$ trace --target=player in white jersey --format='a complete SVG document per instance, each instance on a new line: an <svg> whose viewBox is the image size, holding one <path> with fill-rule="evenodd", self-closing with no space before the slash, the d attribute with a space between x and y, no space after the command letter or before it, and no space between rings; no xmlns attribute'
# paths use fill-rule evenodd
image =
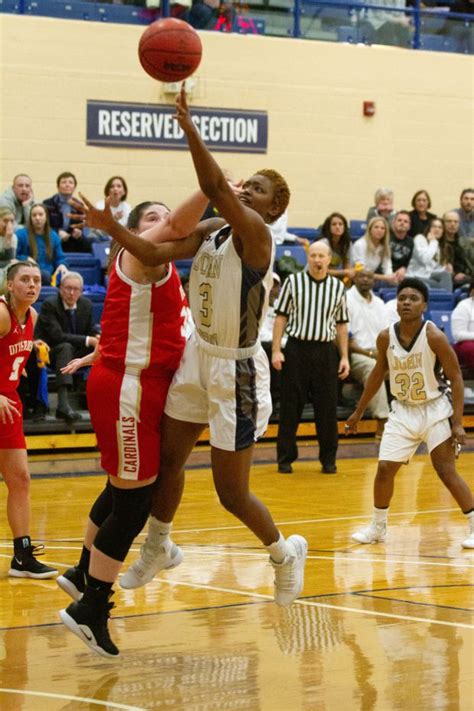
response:
<svg viewBox="0 0 474 711"><path fill-rule="evenodd" d="M393 495L395 475L403 463L408 463L420 443L425 441L436 472L465 515L469 526L469 536L461 543L464 548L474 548L474 504L472 494L467 484L456 471L455 459L466 437L462 424L463 406L463 382L457 358L446 337L431 321L422 321L429 295L427 286L417 278L406 278L399 285L397 291L397 307L401 321L380 332L377 341L377 362L367 381L356 409L345 425L346 434L355 433L359 422L370 400L383 383L388 368L390 379L390 388L394 398L380 446L378 467L374 485L374 512L371 524L353 533L352 538L359 543L373 543L385 540L389 504ZM442 377L442 372L450 384L452 403L447 394L447 386Z"/></svg>
<svg viewBox="0 0 474 711"><path fill-rule="evenodd" d="M294 535L285 540L275 525L268 509L249 491L249 478L255 439L264 432L271 412L268 360L260 344L259 332L268 304L268 295L273 283L272 273L274 254L273 242L268 225L285 212L289 199L289 189L283 178L273 170L262 170L245 181L238 197L205 146L191 119L183 89L177 99L176 119L186 135L201 189L229 224L223 229L203 235L202 228L183 240L167 244L153 245L131 235L118 224L110 226L112 236L142 262L152 265L176 259L193 257L190 280L190 304L196 328L186 345L183 359L171 385L161 426L161 462L152 505L148 536L142 548L141 556L121 578L121 587L134 588L149 582L158 570L176 566L181 558L170 538L171 525L183 492L185 462L205 427L209 424L213 477L220 502L253 532L266 547L275 570L275 601L281 605L289 605L302 591L307 543L301 536ZM87 224L103 229L100 212L86 202Z"/></svg>

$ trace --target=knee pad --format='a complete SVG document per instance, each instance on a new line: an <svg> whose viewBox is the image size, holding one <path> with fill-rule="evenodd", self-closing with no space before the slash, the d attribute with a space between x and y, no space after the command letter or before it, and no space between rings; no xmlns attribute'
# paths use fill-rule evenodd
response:
<svg viewBox="0 0 474 711"><path fill-rule="evenodd" d="M90 511L89 518L99 529L101 526L112 511L113 507L112 486L108 480L107 484L94 503Z"/></svg>
<svg viewBox="0 0 474 711"><path fill-rule="evenodd" d="M112 498L113 502L112 511L100 527L93 545L101 552L115 560L123 562L135 538L142 530L148 518L151 509L152 495L154 484L136 489L119 489L111 485Z"/></svg>

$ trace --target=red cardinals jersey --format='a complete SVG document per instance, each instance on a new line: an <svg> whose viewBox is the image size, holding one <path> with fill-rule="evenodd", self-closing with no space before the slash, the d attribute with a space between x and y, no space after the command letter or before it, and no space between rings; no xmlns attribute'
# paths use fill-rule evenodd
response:
<svg viewBox="0 0 474 711"><path fill-rule="evenodd" d="M140 284L133 281L124 274L120 266L121 251L111 269L107 294L101 321L102 333L100 341L100 352L103 365L137 376L160 376L173 375L180 362L185 343L185 333L184 326L187 303L178 273L174 265L170 264L167 273L161 281L151 284Z"/></svg>
<svg viewBox="0 0 474 711"><path fill-rule="evenodd" d="M6 394L16 391L20 378L33 347L33 322L31 314L31 310L28 310L25 323L24 325L20 325L15 315L4 298L0 296L0 301L7 306L10 315L11 323L10 332L0 339L0 394Z"/></svg>

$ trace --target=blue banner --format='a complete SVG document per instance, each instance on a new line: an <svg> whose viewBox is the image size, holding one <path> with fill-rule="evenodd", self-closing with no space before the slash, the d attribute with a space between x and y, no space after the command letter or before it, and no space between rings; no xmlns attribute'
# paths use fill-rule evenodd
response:
<svg viewBox="0 0 474 711"><path fill-rule="evenodd" d="M164 149L183 150L187 149L187 143L183 132L173 117L175 111L174 106L147 104L104 102L91 100L87 102L87 144L92 145L147 149ZM267 112L192 107L191 114L194 122L208 148L213 151L230 151L240 153L267 153L268 125Z"/></svg>

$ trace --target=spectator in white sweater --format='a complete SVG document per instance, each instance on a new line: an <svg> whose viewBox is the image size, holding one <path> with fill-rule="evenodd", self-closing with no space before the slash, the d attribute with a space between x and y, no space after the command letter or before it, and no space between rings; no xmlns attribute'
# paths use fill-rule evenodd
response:
<svg viewBox="0 0 474 711"><path fill-rule="evenodd" d="M393 274L390 250L390 241L388 224L384 218L378 217L374 217L369 221L365 235L353 243L351 250L351 262L354 267L363 266L368 270L372 271L376 280L390 284L397 284L397 276Z"/></svg>
<svg viewBox="0 0 474 711"><path fill-rule="evenodd" d="M458 357L460 364L464 366L470 370L474 371L474 278L470 285L469 297L459 302L451 314L451 327L453 336L455 343L453 347Z"/></svg>
<svg viewBox="0 0 474 711"><path fill-rule="evenodd" d="M414 239L414 248L407 272L407 276L420 278L430 287L441 288L452 291L452 277L451 273L447 271L446 266L443 262L443 257L440 243L444 234L444 226L443 221L439 218L433 218L425 230L423 234L418 234Z"/></svg>

